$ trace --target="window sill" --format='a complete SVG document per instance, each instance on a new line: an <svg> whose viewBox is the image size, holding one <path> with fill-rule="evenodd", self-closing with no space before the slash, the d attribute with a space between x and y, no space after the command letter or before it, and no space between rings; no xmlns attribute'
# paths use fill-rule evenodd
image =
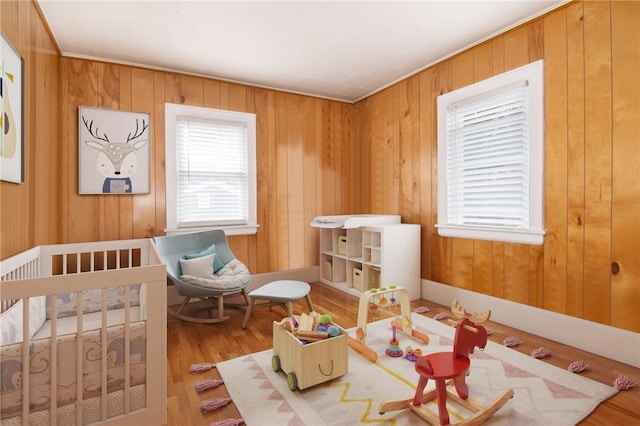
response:
<svg viewBox="0 0 640 426"><path fill-rule="evenodd" d="M174 235L183 234L216 229L220 229L224 230L227 236L242 235L252 235L256 234L259 226L257 223L252 225L246 225L222 226L200 227L193 227L173 229L165 229L166 235Z"/></svg>
<svg viewBox="0 0 640 426"><path fill-rule="evenodd" d="M528 230L516 229L480 228L476 227L457 226L447 225L436 225L439 236L495 241L513 243L537 245L542 245L544 241L545 230L536 230L530 229Z"/></svg>

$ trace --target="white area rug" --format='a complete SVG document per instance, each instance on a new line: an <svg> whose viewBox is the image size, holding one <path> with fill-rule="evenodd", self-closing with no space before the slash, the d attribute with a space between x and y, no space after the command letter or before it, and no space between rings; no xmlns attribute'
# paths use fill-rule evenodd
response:
<svg viewBox="0 0 640 426"><path fill-rule="evenodd" d="M385 355L392 334L390 319L368 323L366 343L378 353L378 362L372 363L349 347L348 373L341 378L300 391L293 392L288 389L286 375L283 371L276 373L271 366L272 349L216 364L230 395L247 425L351 425L363 423L406 425L424 424L419 418L408 410L378 414L378 407L383 401L413 397L418 379L413 363L404 358L393 358ZM487 404L508 388L514 389L514 396L485 424L504 425L575 425L604 401L618 392L613 388L564 370L489 341L485 351L476 350L472 356L470 374L467 378L471 398ZM412 314L414 328L430 336L430 345L425 345L399 332L398 339L403 350L408 346L422 349L424 353L451 351L454 328L417 314ZM454 405L450 410L451 423L456 423L469 414ZM432 402L428 407L437 412L436 404ZM430 381L427 390L435 384ZM356 336L352 328L349 335Z"/></svg>

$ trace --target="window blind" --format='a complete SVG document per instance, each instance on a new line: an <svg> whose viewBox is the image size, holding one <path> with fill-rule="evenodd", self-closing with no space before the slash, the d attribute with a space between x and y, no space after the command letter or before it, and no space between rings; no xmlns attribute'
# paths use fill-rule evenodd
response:
<svg viewBox="0 0 640 426"><path fill-rule="evenodd" d="M177 158L177 226L238 225L247 224L249 215L248 194L249 179L248 162L248 131L245 123L216 122L183 117L178 117L176 124Z"/></svg>
<svg viewBox="0 0 640 426"><path fill-rule="evenodd" d="M525 83L513 86L450 106L447 110L447 177L448 181L447 210L449 224L506 228L529 228L529 144L528 89Z"/></svg>

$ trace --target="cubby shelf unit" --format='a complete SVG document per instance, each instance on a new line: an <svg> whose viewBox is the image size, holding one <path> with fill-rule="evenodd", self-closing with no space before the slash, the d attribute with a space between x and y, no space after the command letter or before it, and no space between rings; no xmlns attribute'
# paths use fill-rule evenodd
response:
<svg viewBox="0 0 640 426"><path fill-rule="evenodd" d="M359 216L337 216L316 218L311 224L319 228L320 276L321 282L359 297L363 291L378 287L401 286L407 289L411 300L420 299L420 225L400 223L400 217L393 215L363 215Z"/></svg>

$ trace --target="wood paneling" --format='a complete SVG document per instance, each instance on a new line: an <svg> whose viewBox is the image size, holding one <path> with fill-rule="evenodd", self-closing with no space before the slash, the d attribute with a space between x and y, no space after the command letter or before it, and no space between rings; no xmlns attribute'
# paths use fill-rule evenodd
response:
<svg viewBox="0 0 640 426"><path fill-rule="evenodd" d="M63 85L63 99L68 99L65 130L62 140L70 153L69 168L70 181L76 181L75 160L77 106L90 105L149 113L152 117L151 173L152 191L148 194L115 196L111 195L78 196L74 188L68 191L69 211L90 211L94 219L81 215L62 216L62 221L68 221L66 241L131 237L144 238L163 234L165 225L164 122L164 106L167 102L257 113L257 162L259 226L257 235L230 237L233 253L255 273L301 268L317 264L317 232L308 225L313 217L325 213L323 209L328 206L336 212L342 211L342 196L344 181L351 182L348 165L352 143L350 130L354 106L346 104L212 80L204 78L71 58L61 58L61 69L64 76L68 76ZM321 167L320 158L326 158ZM319 192L315 188L327 188Z"/></svg>
<svg viewBox="0 0 640 426"><path fill-rule="evenodd" d="M2 1L0 5L0 22L2 31L24 59L24 128L25 184L18 184L0 181L0 258L5 258L39 244L58 242L61 236L60 212L65 183L59 179L66 164L59 144L61 104L59 95L60 79L58 68L59 54L37 7L32 2Z"/></svg>
<svg viewBox="0 0 640 426"><path fill-rule="evenodd" d="M455 286L634 331L640 331L640 317L636 312L640 297L640 229L635 223L640 211L640 126L639 31L639 2L576 1L431 67L358 103L356 112L358 133L364 140L371 140L372 154L359 157L362 180L370 179L370 186L361 185L370 213L400 214L422 224L422 277ZM436 98L440 94L538 60L545 59L545 174L544 195L546 235L544 245L537 246L439 237L434 227L437 219L437 139ZM405 133L408 125L407 118L419 114L420 166L409 175L404 172ZM416 104L400 96L396 101L388 94L405 92L413 78L419 78ZM408 185L416 185L420 198L412 213L406 214ZM617 262L621 271L616 276L611 274L611 262ZM403 171L397 175L389 171L393 166Z"/></svg>
<svg viewBox="0 0 640 426"><path fill-rule="evenodd" d="M637 90L640 66L640 2L615 2L611 4L612 40L612 89L613 107L612 138L613 142L612 161L612 250L611 260L620 266L620 272L611 276L611 326L640 331L640 316L637 309L640 304L640 231L638 231L640 180L640 91ZM635 85L636 90L628 90Z"/></svg>
<svg viewBox="0 0 640 426"><path fill-rule="evenodd" d="M34 2L2 1L1 28L25 58L27 90L27 181L23 186L0 182L1 222L0 254L3 258L37 244L162 235L165 227L164 134L164 106L166 102L252 112L257 114L258 192L258 234L230 238L236 255L255 273L318 265L317 231L308 225L313 216L327 214L382 213L402 215L403 221L422 224L422 278L435 281L634 331L640 331L640 318L635 310L640 302L640 228L636 225L640 203L640 134L639 67L640 11L639 2L575 1L424 70L353 105L186 75L86 60L59 57ZM437 95L538 60L545 59L545 244L537 246L444 238L437 235ZM77 195L77 107L81 105L151 113L152 117L151 193L140 195ZM611 262L619 264L620 273L611 275Z"/></svg>

